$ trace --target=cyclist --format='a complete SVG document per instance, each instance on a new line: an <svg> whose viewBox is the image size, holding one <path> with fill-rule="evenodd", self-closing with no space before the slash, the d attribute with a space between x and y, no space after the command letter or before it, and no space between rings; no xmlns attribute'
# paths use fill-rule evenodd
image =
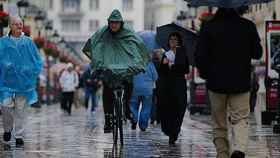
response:
<svg viewBox="0 0 280 158"><path fill-rule="evenodd" d="M129 89L131 83L132 76L144 70L147 64L148 60L148 52L142 40L124 21L121 14L118 10L113 10L113 11L108 19L108 24L95 32L92 37L88 40L83 49L86 55L90 57L92 61L91 65L94 70L103 69L110 69L115 74L122 77L124 81L130 83L126 85L124 89L130 90ZM105 120L104 133L110 133L112 130L112 120L113 105L112 107L113 99L113 90L109 83L103 82L103 104ZM128 100L124 102L129 103ZM127 93L126 96L130 96Z"/></svg>

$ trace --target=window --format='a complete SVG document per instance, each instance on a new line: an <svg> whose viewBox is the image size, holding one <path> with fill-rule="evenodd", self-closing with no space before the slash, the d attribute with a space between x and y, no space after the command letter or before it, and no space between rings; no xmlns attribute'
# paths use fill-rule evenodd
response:
<svg viewBox="0 0 280 158"><path fill-rule="evenodd" d="M128 11L132 10L133 8L133 0L122 0L123 4L122 2L123 6L123 10Z"/></svg>
<svg viewBox="0 0 280 158"><path fill-rule="evenodd" d="M67 32L76 32L80 31L80 20L62 20L62 31Z"/></svg>
<svg viewBox="0 0 280 158"><path fill-rule="evenodd" d="M90 5L90 10L97 9L99 9L99 0L92 0L88 1L90 2L89 7Z"/></svg>
<svg viewBox="0 0 280 158"><path fill-rule="evenodd" d="M49 9L53 9L53 0L49 0Z"/></svg>
<svg viewBox="0 0 280 158"><path fill-rule="evenodd" d="M63 11L68 12L75 12L80 11L80 0L63 0Z"/></svg>
<svg viewBox="0 0 280 158"><path fill-rule="evenodd" d="M89 31L96 31L99 27L99 21L97 20L90 20L89 23Z"/></svg>

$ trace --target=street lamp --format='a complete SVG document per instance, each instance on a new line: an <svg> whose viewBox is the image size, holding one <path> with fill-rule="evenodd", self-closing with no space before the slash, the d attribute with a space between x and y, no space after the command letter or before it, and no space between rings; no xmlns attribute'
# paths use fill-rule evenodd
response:
<svg viewBox="0 0 280 158"><path fill-rule="evenodd" d="M42 11L38 11L37 15L35 16L35 20L36 26L38 30L38 37L42 36L41 35L41 29L43 28L44 22L44 21L46 17L44 16Z"/></svg>
<svg viewBox="0 0 280 158"><path fill-rule="evenodd" d="M17 2L18 12L20 17L23 18L25 17L26 13L26 9L29 5L28 1L24 0L21 0Z"/></svg>
<svg viewBox="0 0 280 158"><path fill-rule="evenodd" d="M58 43L60 40L60 36L57 31L58 30L55 30L53 35L52 36L52 40L54 43Z"/></svg>
<svg viewBox="0 0 280 158"><path fill-rule="evenodd" d="M52 22L51 21L47 21L47 23L45 27L46 35L47 38L49 38L53 29Z"/></svg>
<svg viewBox="0 0 280 158"><path fill-rule="evenodd" d="M176 17L177 21L179 24L180 25L183 27L185 27L183 22L185 21L187 17L186 18L185 12L181 10L179 13L180 14Z"/></svg>
<svg viewBox="0 0 280 158"><path fill-rule="evenodd" d="M191 20L191 29L196 30L195 24L195 20L197 16L197 8L195 7L193 7L189 5L187 5L188 7L189 13L189 17Z"/></svg>

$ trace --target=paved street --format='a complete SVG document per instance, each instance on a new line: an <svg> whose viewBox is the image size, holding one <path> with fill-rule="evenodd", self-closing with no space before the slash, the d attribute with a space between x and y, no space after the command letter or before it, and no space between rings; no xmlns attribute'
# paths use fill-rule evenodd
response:
<svg viewBox="0 0 280 158"><path fill-rule="evenodd" d="M103 112L100 106L95 113L86 112L83 108L73 110L72 117L60 111L59 105L51 105L40 109L28 108L26 112L28 116L26 121L25 144L24 148L16 148L14 139L7 145L2 143L2 117L0 117L0 132L1 136L0 147L0 158L109 158L114 157L137 158L179 158L183 157L188 158L215 158L215 150L211 140L211 136L210 117L197 115L190 118L186 115L183 125L182 131L176 145L172 146L168 146L168 138L161 133L159 125L150 126L146 132L142 132L138 129L135 131L131 131L129 122L125 126L125 143L124 147L112 150L112 134L103 134ZM280 158L280 136L274 135L270 127L266 127L261 129L257 129L255 123L253 115L252 116L251 123L252 127L251 131L249 152L249 158Z"/></svg>

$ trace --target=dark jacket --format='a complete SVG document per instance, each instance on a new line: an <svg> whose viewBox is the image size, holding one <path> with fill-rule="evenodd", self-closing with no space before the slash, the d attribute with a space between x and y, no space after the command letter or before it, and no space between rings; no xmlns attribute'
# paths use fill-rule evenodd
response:
<svg viewBox="0 0 280 158"><path fill-rule="evenodd" d="M195 54L196 65L200 72L201 77L207 80L207 88L218 93L240 93L250 91L250 77L251 59L260 59L262 55L262 47L260 43L260 39L255 24L252 22L239 16L233 9L219 9L214 18L203 26L200 33L200 37L198 43Z"/></svg>
<svg viewBox="0 0 280 158"><path fill-rule="evenodd" d="M83 86L88 89L90 89L94 91L95 91L99 88L97 75L95 74L97 73L93 72L92 71L90 68L88 69L82 74L81 79L83 83Z"/></svg>
<svg viewBox="0 0 280 158"><path fill-rule="evenodd" d="M160 76L166 78L184 78L184 75L189 73L189 65L188 58L185 52L185 48L183 47L178 47L177 50L175 61L174 65L173 65L169 68L168 64L164 64L162 63L164 58L167 56L163 55L160 66L159 73Z"/></svg>

